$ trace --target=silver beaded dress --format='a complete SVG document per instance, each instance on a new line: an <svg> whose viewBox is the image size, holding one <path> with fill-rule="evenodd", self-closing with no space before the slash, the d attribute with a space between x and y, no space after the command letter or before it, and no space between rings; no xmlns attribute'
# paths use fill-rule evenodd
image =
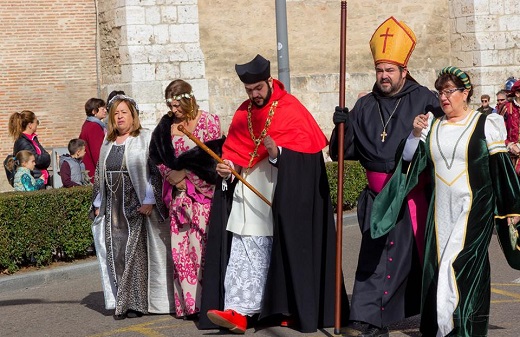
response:
<svg viewBox="0 0 520 337"><path fill-rule="evenodd" d="M147 313L147 259L146 238L147 234L143 215L137 211L140 206L139 199L130 179L124 158L125 144L113 146L106 160L105 180L107 203L107 213L111 215L106 217L105 236L107 251L107 263L117 290L115 315L123 314L129 309Z"/></svg>
<svg viewBox="0 0 520 337"><path fill-rule="evenodd" d="M97 199L101 203L94 207L99 208L99 213L93 221L92 228L100 270L106 309L115 309L115 315L121 315L130 309L137 311L156 314L173 312L174 308L173 284L171 278L173 271L173 262L171 257L170 228L167 209L162 201L161 192L162 181L160 174L154 165L148 165L148 154L151 132L142 128L138 136L128 138L125 143L120 145L105 140L100 151L100 157L96 171L93 193L94 206ZM149 216L142 215L138 210L142 204L155 204Z"/></svg>

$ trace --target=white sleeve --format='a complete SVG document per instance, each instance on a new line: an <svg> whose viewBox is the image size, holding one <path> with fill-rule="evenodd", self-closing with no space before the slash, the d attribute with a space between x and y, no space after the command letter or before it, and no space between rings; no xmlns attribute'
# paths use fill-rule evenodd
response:
<svg viewBox="0 0 520 337"><path fill-rule="evenodd" d="M93 206L96 208L99 208L101 205L101 195L102 194L98 193L95 198L93 202Z"/></svg>
<svg viewBox="0 0 520 337"><path fill-rule="evenodd" d="M272 158L269 155L269 159L268 159L270 163L274 164L278 163L277 162L278 157ZM278 146L279 155L281 155L282 151L282 147L280 146Z"/></svg>
<svg viewBox="0 0 520 337"><path fill-rule="evenodd" d="M150 181L148 181L146 185L146 188L145 197L142 204L156 204L152 186Z"/></svg>
<svg viewBox="0 0 520 337"><path fill-rule="evenodd" d="M404 148L402 158L406 161L410 161L412 160L419 143L419 141L425 142L431 127L432 121L433 123L434 115L430 112L428 112L428 124L427 128L422 130L421 135L418 137L413 136L413 130L408 137Z"/></svg>
<svg viewBox="0 0 520 337"><path fill-rule="evenodd" d="M403 160L407 161L411 161L416 150L420 140L421 140L421 137L415 137L413 134L413 130L408 137L406 141L402 156Z"/></svg>
<svg viewBox="0 0 520 337"><path fill-rule="evenodd" d="M484 128L487 146L489 151L490 155L494 154L498 152L507 152L507 149L505 145L505 141L507 137L507 132L505 127L505 123L503 117L498 114L491 114L487 116Z"/></svg>

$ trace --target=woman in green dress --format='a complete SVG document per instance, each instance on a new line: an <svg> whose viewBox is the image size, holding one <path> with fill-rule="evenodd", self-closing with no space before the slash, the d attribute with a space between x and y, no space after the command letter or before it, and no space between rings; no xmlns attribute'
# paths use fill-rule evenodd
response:
<svg viewBox="0 0 520 337"><path fill-rule="evenodd" d="M446 67L440 73L435 84L445 116L436 118L430 113L417 116L413 123L414 129L406 141L403 152L403 160L396 172L404 172L395 175L377 199L371 221L373 237L381 235L392 225L393 213L399 210L399 201L402 197L394 198L399 189L406 193L416 183L418 174L428 167L432 173L432 192L425 237L425 245L421 319L421 331L424 336L487 336L490 305L490 267L488 255L488 249L495 222L500 233L509 230L507 222L517 224L520 212L520 186L505 146L506 132L503 118L497 114L484 115L467 107L473 91L469 76L457 67ZM508 237L500 235L502 246L512 266L518 268L518 250L513 250L509 242L504 243ZM515 245L516 225L511 225ZM410 163L409 168L402 168Z"/></svg>

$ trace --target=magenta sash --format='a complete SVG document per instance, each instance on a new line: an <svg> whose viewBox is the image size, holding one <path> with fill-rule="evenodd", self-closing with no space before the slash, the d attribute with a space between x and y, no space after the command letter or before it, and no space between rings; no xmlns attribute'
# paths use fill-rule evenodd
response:
<svg viewBox="0 0 520 337"><path fill-rule="evenodd" d="M421 263L423 263L424 249L424 240L426 220L428 208L428 202L425 195L424 190L427 180L426 178L420 175L418 184L410 192L406 197L408 206L413 229L413 231ZM390 179L392 175L388 173L376 172L367 170L366 173L369 188L374 192L379 193Z"/></svg>

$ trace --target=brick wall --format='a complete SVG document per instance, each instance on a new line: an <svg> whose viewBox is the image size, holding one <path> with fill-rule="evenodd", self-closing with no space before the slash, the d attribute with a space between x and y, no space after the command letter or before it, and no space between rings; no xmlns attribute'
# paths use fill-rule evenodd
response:
<svg viewBox="0 0 520 337"><path fill-rule="evenodd" d="M0 124L2 130L0 134L0 157L2 161L12 149L13 139L8 135L7 127L10 114L26 109L33 111L41 121L38 132L41 143L47 149L66 145L70 139L78 136L82 124L85 118L84 107L86 100L97 95L96 52L96 27L95 2L91 0L11 0L2 2L0 13L0 45L1 74L0 89ZM0 190L8 187L3 170L0 172Z"/></svg>

